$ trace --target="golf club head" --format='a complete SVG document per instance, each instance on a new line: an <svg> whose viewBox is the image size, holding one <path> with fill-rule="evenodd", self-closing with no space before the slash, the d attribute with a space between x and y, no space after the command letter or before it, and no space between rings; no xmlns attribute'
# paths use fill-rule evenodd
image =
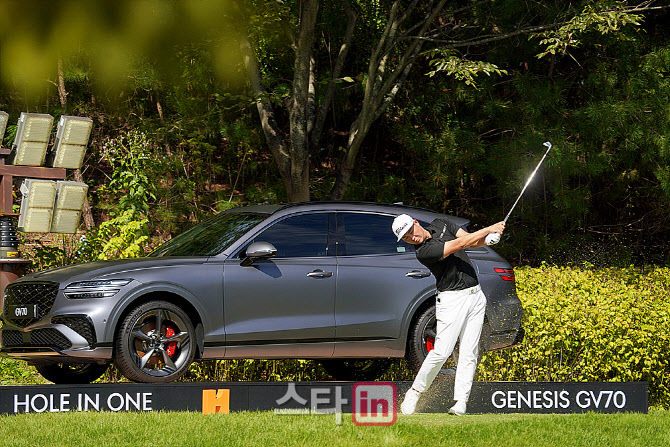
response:
<svg viewBox="0 0 670 447"><path fill-rule="evenodd" d="M549 149L552 147L552 143L548 141L542 144Z"/></svg>

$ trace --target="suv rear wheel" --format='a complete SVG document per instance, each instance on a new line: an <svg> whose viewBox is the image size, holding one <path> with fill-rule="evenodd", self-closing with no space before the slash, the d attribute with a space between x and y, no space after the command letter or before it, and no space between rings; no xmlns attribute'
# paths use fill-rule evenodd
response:
<svg viewBox="0 0 670 447"><path fill-rule="evenodd" d="M418 372L428 353L433 349L436 335L436 305L431 305L421 312L411 330L408 340L408 348L406 357L410 366L415 373ZM459 343L457 342L451 355L443 366L438 375L438 379L454 381L458 360ZM482 336L480 343L478 358L478 364L481 359L484 351L483 347L484 345L483 340L488 329L486 321L482 330Z"/></svg>

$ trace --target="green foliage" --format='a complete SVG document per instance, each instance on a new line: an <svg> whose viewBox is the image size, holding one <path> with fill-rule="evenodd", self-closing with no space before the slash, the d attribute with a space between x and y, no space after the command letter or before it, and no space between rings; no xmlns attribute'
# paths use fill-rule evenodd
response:
<svg viewBox="0 0 670 447"><path fill-rule="evenodd" d="M154 184L150 178L151 172L155 166L149 140L143 132L131 131L120 137L108 140L102 151L103 159L109 163L112 169L111 179L108 184L98 188L99 193L118 198L118 207L121 212L130 211L132 215L143 216L149 215L149 202L156 199Z"/></svg>
<svg viewBox="0 0 670 447"><path fill-rule="evenodd" d="M55 245L53 241L48 241L38 240L39 245L34 250L34 254L30 257L34 260L36 265L33 265L34 270L44 270L72 264L78 262L82 262L77 254L80 249L79 245L81 241L67 235L60 235L61 237Z"/></svg>
<svg viewBox="0 0 670 447"><path fill-rule="evenodd" d="M179 380L188 382L197 381L310 381L330 380L329 376L317 362L310 360L291 359L275 360L229 360L207 361L192 364L187 374Z"/></svg>
<svg viewBox="0 0 670 447"><path fill-rule="evenodd" d="M476 86L475 77L480 74L485 74L489 77L491 74L506 75L507 71L490 62L469 60L456 55L450 50L435 50L429 53L431 59L429 63L433 68L427 75L432 77L443 71L446 75L453 76L457 81L462 81L467 85Z"/></svg>
<svg viewBox="0 0 670 447"><path fill-rule="evenodd" d="M149 237L148 218L138 218L133 209L128 209L121 214L108 219L98 226L87 231L83 235L63 236L62 241L47 243L43 240L34 250L35 270L41 270L79 263L101 260L133 258L139 257L145 254Z"/></svg>
<svg viewBox="0 0 670 447"><path fill-rule="evenodd" d="M239 73L228 68L239 57L231 41L231 30L237 23L236 2L232 0L203 0L196 2L180 0L143 2L120 0L112 5L105 1L91 0L76 6L66 2L52 2L47 5L30 0L20 5L13 2L0 2L0 52L15 62L7 64L0 74L0 83L8 85L18 81L31 96L43 93L45 79L53 80L59 61L84 54L93 75L88 79L106 92L110 86L123 87L131 79L135 69L149 59L165 73L170 73L174 63L172 47L193 43L208 47L214 55L216 71L222 80L238 81Z"/></svg>
<svg viewBox="0 0 670 447"><path fill-rule="evenodd" d="M90 230L81 238L75 251L75 255L78 261L141 257L145 252L145 246L149 240L148 217L150 213L150 204L156 199L154 170L156 165L148 138L143 132L131 131L124 135L107 141L102 150L102 159L111 165L111 179L107 184L99 187L96 191L102 196L108 198L109 203L117 202L117 205L108 207L111 217L97 227Z"/></svg>
<svg viewBox="0 0 670 447"><path fill-rule="evenodd" d="M609 34L619 31L623 27L631 24L639 26L643 16L634 14L625 11L626 2L614 2L587 4L580 14L573 17L560 28L544 33L544 37L539 44L545 46L545 50L538 54L538 58L559 53L567 53L569 48L579 47L583 43L579 37L590 31L594 31L602 35Z"/></svg>
<svg viewBox="0 0 670 447"><path fill-rule="evenodd" d="M523 268L515 270L518 294L525 309L523 323L527 336L521 346L514 349L486 354L480 366L480 379L487 380L554 381L648 381L651 402L666 408L670 405L670 311L670 305L667 298L670 292L670 269L658 267L645 271L634 268L609 268L597 270L591 268L555 267L545 265L539 268Z"/></svg>
<svg viewBox="0 0 670 447"><path fill-rule="evenodd" d="M34 368L23 361L6 358L0 358L0 385L14 385L18 384L25 385L32 385L49 383L38 374Z"/></svg>
<svg viewBox="0 0 670 447"><path fill-rule="evenodd" d="M145 255L145 245L148 241L149 237L148 219L139 217L131 208L104 222L97 228L87 233L86 238L82 239L78 252L92 260L101 260L131 258L139 257Z"/></svg>
<svg viewBox="0 0 670 447"><path fill-rule="evenodd" d="M670 260L667 250L658 249L670 240L670 225L665 211L670 200L670 58L665 13L628 14L620 2L587 1L568 4L532 4L518 1L478 3L472 8L482 19L463 32L486 39L517 28L521 14L532 11L536 21L567 20L562 27L544 35L545 40L518 38L459 48L465 58L455 59L455 51L435 50L436 60L420 57L391 106L372 128L363 145L346 199L402 202L471 218L473 229L504 217L536 162L543 141L551 140L554 148L510 220L508 242L497 247L504 256L520 265L556 260L566 250L561 262L592 259L580 249L564 250L575 240L615 239L625 245L625 259L613 258L612 263L656 263ZM129 23L152 23L147 31L123 30L126 37L141 33L142 56L135 52L129 64L121 64L123 89L100 90L99 64L119 60L117 52L98 62L101 53L91 54L98 41L61 57L69 114L90 116L96 124L83 170L96 224L117 216L112 228L147 219L147 233L133 223L121 232L140 235L149 247L174 236L206 215L238 205L286 201L286 191L259 124L254 96L238 77L243 71L236 55L213 34L182 40L144 40L153 33L162 34L154 13L164 13L168 30L182 12L188 26L203 19L211 32L209 18L201 16L217 2L176 2ZM317 200L327 197L348 139L348 131L361 105L370 52L389 18L389 2L351 1L351 6L358 17L354 40L329 113L322 139L310 155L312 197ZM287 122L294 57L289 30L296 27L300 1L251 0L237 3L251 21L247 24L280 123ZM321 1L320 32L315 41L316 106L323 97L346 25L342 1ZM13 122L21 111L62 114L54 77L38 76L42 96L32 96L11 82L0 85L0 109L11 112ZM62 251L40 252L43 267L95 258L93 247L103 250L102 235L87 234L86 256L78 256L72 241ZM37 10L55 37L63 11ZM118 18L134 16L134 2L123 2ZM108 18L86 9L76 21L91 14L94 23L107 24ZM444 31L461 19L460 12L443 16ZM427 52L445 42L435 35L424 45ZM17 126L10 124L3 146L9 147ZM390 68L401 48L393 47L388 52ZM107 256L123 252L123 236ZM160 54L147 54L145 48L160 45ZM121 217L126 209L134 209L135 217ZM536 55L548 48L555 50L538 59ZM232 76L220 76L222 63ZM36 17L21 17L28 24ZM124 42L109 42L110 49Z"/></svg>

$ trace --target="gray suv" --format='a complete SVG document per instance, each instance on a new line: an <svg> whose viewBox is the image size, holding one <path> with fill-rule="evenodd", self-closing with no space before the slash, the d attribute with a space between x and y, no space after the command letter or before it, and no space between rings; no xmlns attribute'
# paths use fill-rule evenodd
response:
<svg viewBox="0 0 670 447"><path fill-rule="evenodd" d="M436 285L427 268L417 261L413 246L396 240L390 228L395 215L408 213L425 225L443 214L400 205L342 202L318 202L301 204L248 206L229 210L213 216L157 248L146 258L78 264L30 274L8 285L4 296L1 356L27 360L47 379L56 383L87 383L100 377L112 361L129 380L140 382L170 382L183 375L194 360L295 358L320 360L333 377L343 380L372 380L384 372L392 358L406 357L413 368L417 369L434 343ZM467 249L488 300L482 343L482 350L506 349L520 342L523 337L521 302L517 299L512 267L489 247ZM448 216L464 229L469 221Z"/></svg>

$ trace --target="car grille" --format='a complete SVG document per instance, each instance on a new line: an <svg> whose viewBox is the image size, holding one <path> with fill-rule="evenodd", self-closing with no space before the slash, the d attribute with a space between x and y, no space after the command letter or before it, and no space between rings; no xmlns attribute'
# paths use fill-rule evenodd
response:
<svg viewBox="0 0 670 447"><path fill-rule="evenodd" d="M13 285L9 284L5 290L5 300L4 302L5 308L9 305L37 305L38 312L36 318L23 319L13 318L13 316L5 314L5 321L17 327L26 327L38 321L48 314L52 307L57 295L59 288L59 284L49 283L22 283Z"/></svg>
<svg viewBox="0 0 670 447"><path fill-rule="evenodd" d="M51 322L55 324L62 324L76 332L84 338L92 348L96 343L96 335L92 324L86 317L80 316L58 316L52 318Z"/></svg>
<svg viewBox="0 0 670 447"><path fill-rule="evenodd" d="M18 331L10 330L2 330L2 347L15 347L23 345L23 341L22 332Z"/></svg>
<svg viewBox="0 0 670 447"><path fill-rule="evenodd" d="M27 343L23 341L23 335L21 331L5 330L2 331L2 348L29 347L53 347L61 350L70 348L72 344L66 337L57 330L52 328L36 330L29 332L30 339Z"/></svg>

